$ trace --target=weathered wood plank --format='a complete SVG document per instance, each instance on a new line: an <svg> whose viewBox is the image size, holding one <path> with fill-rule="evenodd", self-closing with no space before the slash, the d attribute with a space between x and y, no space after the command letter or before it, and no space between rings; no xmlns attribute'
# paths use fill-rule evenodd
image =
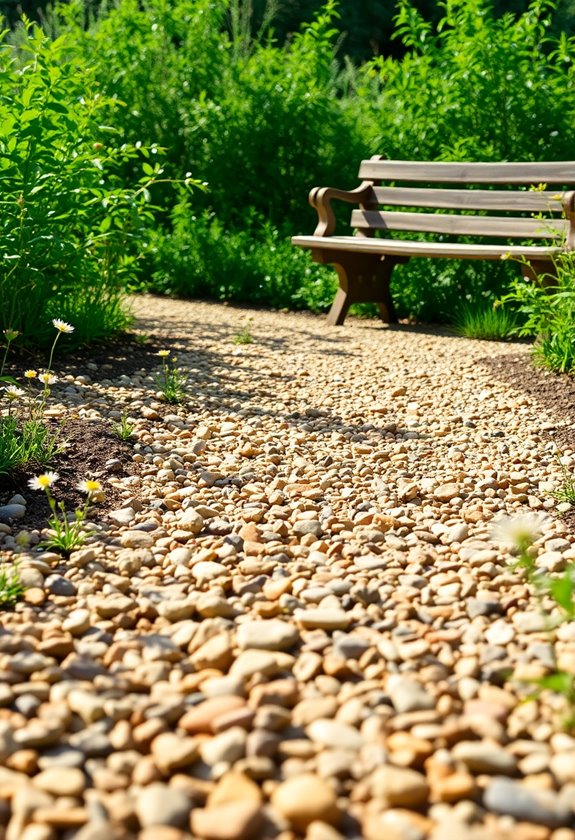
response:
<svg viewBox="0 0 575 840"><path fill-rule="evenodd" d="M420 188L406 187L374 187L374 194L379 204L389 206L406 206L461 210L487 210L517 212L525 212L549 214L562 212L562 201L564 193L551 191L535 191L463 189Z"/></svg>
<svg viewBox="0 0 575 840"><path fill-rule="evenodd" d="M459 162L424 162L371 159L361 162L359 173L360 179L373 180L409 181L426 183L505 184L527 185L552 184L571 185L575 183L575 165L572 161L550 162L497 163L479 162L475 163Z"/></svg>
<svg viewBox="0 0 575 840"><path fill-rule="evenodd" d="M454 215L393 211L386 212L359 210L353 210L351 218L351 226L359 229L423 232L441 234L527 239L565 239L570 224L564 219L547 219L543 220L527 218L462 215Z"/></svg>
<svg viewBox="0 0 575 840"><path fill-rule="evenodd" d="M324 252L332 250L353 253L365 253L411 257L427 257L469 259L495 259L509 258L531 260L549 261L563 253L564 249L556 246L486 245L390 239L378 239L349 236L333 236L324 238L311 236L296 236L291 239L293 245L310 249L320 250Z"/></svg>

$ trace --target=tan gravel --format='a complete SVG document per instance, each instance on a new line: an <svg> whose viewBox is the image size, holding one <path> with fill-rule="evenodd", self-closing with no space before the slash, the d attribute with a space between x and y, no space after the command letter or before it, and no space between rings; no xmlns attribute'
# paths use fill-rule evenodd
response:
<svg viewBox="0 0 575 840"><path fill-rule="evenodd" d="M167 408L154 379L160 367L107 381L95 369L56 388L52 416L118 419L125 410L136 430L133 459L139 472L123 479L111 463L108 483L121 489L123 504L104 520L93 510L94 536L68 559L32 547L17 552L20 571L29 589L25 600L0 618L0 840L352 840L575 840L575 737L561 726L566 710L560 696L547 692L525 703L534 683L556 665L575 674L575 626L562 625L552 646L539 600L490 528L501 515L546 514L537 548L541 569L558 572L575 560L575 537L561 520L551 493L563 482L552 436L563 420L536 409L525 395L494 380L478 360L508 353L506 345L470 341L434 331L351 319L339 329L312 315L249 311L220 305L142 297L133 301L137 330L166 342L187 380L184 403ZM13 560L19 529L17 520L0 530L2 553ZM240 346L232 341L247 325L254 341ZM564 451L563 463L575 469L575 452ZM13 505L33 504L32 491Z"/></svg>

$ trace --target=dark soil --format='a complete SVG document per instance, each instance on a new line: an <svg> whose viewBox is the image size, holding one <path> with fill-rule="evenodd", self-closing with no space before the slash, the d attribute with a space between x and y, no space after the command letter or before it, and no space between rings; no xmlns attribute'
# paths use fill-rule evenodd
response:
<svg viewBox="0 0 575 840"><path fill-rule="evenodd" d="M105 342L97 342L88 347L80 346L72 352L63 353L64 346L59 346L53 364L54 373L59 376L89 374L92 380L112 379L123 375L130 376L140 369L149 370L158 366L157 352L162 349L171 349L172 341L167 338L150 335L142 339L135 334L128 334L110 339ZM17 378L28 368L44 369L46 362L46 353L38 354L23 350L18 356L13 357L5 372ZM97 370L87 370L87 363L93 363L99 366Z"/></svg>
<svg viewBox="0 0 575 840"><path fill-rule="evenodd" d="M530 397L535 405L548 411L558 422L557 427L550 434L560 451L575 450L575 376L564 374L557 374L540 367L533 366L529 357L510 350L508 354L493 358L489 357L479 360L480 365L490 372L494 378L515 390Z"/></svg>
<svg viewBox="0 0 575 840"><path fill-rule="evenodd" d="M105 491L105 501L97 506L99 518L122 505L121 492L106 481L109 476L121 477L137 473L137 466L132 460L133 440L123 441L115 435L111 424L90 420L73 420L64 423L59 438L66 448L55 456L49 467L31 464L24 470L0 476L0 504L4 504L14 494L22 494L28 501L25 519L15 523L17 528L40 529L46 527L50 511L45 493L29 489L28 480L49 468L60 475L54 490L54 496L58 502L62 501L67 511L72 511L84 505L85 495L76 488L80 482L89 478L101 480ZM56 359L52 369L59 377L89 373L92 380L113 379L122 375L129 376L139 369L149 370L157 366L157 350L169 347L170 342L162 339L161 343L152 337L144 344L129 335L101 345L77 349L72 356L62 356ZM4 372L20 380L24 370L31 367L42 368L46 362L46 357L24 354L12 359ZM86 370L88 361L99 365L97 370ZM112 471L105 465L111 460L118 461Z"/></svg>
<svg viewBox="0 0 575 840"><path fill-rule="evenodd" d="M557 374L543 368L533 366L529 357L511 350L506 354L495 358L489 357L479 360L480 365L487 369L494 378L514 390L531 398L535 406L548 411L557 422L557 426L549 432L551 438L556 444L559 452L575 451L575 376L566 374ZM562 517L569 529L575 533L575 508L565 513Z"/></svg>
<svg viewBox="0 0 575 840"><path fill-rule="evenodd" d="M66 423L60 432L60 441L66 445L64 450L54 458L49 468L57 472L59 478L53 494L57 502L63 502L67 511L72 511L84 505L86 495L76 488L80 482L90 478L101 480L105 493L105 501L97 506L98 518L121 505L121 491L110 485L105 479L111 475L106 463L113 458L120 463L114 467L113 475L119 477L134 474L137 468L132 459L133 442L121 440L114 435L110 427L103 423L86 420L74 420ZM48 467L31 464L25 470L17 471L9 475L0 475L0 504L5 503L12 496L19 493L25 497L28 503L25 518L16 523L18 527L29 529L42 529L46 526L50 511L45 492L32 490L28 485L28 479L45 471Z"/></svg>

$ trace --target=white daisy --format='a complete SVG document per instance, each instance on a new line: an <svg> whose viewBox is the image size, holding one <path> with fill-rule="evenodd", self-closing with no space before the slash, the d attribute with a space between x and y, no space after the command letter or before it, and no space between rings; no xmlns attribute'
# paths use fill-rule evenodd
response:
<svg viewBox="0 0 575 840"><path fill-rule="evenodd" d="M96 480L88 479L80 482L76 485L77 489L89 495L101 491L102 487L100 482Z"/></svg>
<svg viewBox="0 0 575 840"><path fill-rule="evenodd" d="M22 389L14 385L9 385L4 388L5 396L9 401L13 401L25 396L25 391Z"/></svg>
<svg viewBox="0 0 575 840"><path fill-rule="evenodd" d="M60 332L65 333L71 333L74 331L74 327L68 323L60 319L52 319L53 326Z"/></svg>
<svg viewBox="0 0 575 840"><path fill-rule="evenodd" d="M53 374L49 372L44 372L38 375L39 381L46 385L51 385L57 382L58 377Z"/></svg>
<svg viewBox="0 0 575 840"><path fill-rule="evenodd" d="M501 545L511 549L525 550L535 543L541 536L546 525L550 520L548 515L541 513L527 513L511 517L504 516L493 523L491 531L491 539Z"/></svg>
<svg viewBox="0 0 575 840"><path fill-rule="evenodd" d="M52 471L47 471L47 472L33 478L28 481L28 484L31 489L38 490L48 490L59 478L59 473Z"/></svg>

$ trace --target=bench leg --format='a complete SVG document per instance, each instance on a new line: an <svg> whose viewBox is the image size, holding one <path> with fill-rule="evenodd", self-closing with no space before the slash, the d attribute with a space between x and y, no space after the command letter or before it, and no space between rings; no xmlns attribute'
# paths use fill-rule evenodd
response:
<svg viewBox="0 0 575 840"><path fill-rule="evenodd" d="M392 270L399 260L393 257L382 258L376 255L357 254L346 252L329 253L329 262L335 265L339 280L339 288L327 318L329 325L342 325L351 304L364 302L377 303L381 319L386 323L397 323L397 317L390 292L389 284Z"/></svg>
<svg viewBox="0 0 575 840"><path fill-rule="evenodd" d="M524 274L532 280L541 282L543 286L554 286L557 275L557 268L554 262L550 261L533 261L523 268Z"/></svg>
<svg viewBox="0 0 575 840"><path fill-rule="evenodd" d="M343 324L351 303L346 292L341 286L341 278L340 280L340 287L337 291L333 302L327 317L328 324L333 326L337 325L339 326Z"/></svg>

